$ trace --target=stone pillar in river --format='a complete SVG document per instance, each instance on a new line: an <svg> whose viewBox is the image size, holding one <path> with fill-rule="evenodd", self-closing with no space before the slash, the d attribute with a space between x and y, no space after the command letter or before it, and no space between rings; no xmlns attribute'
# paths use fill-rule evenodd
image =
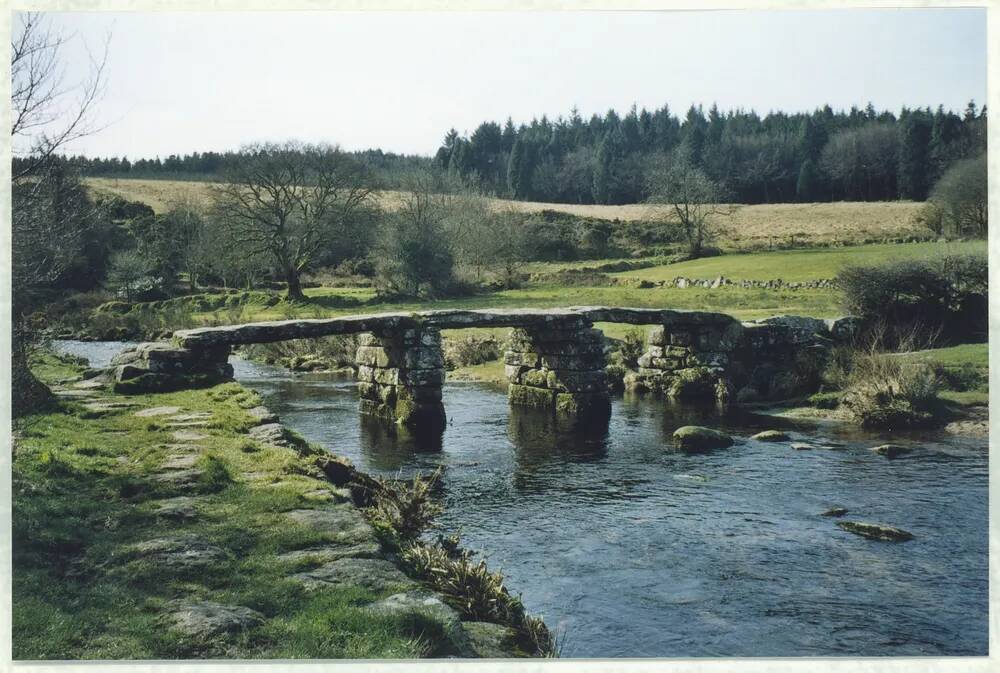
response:
<svg viewBox="0 0 1000 673"><path fill-rule="evenodd" d="M605 371L606 363L604 337L600 330L594 329L590 320L579 319L565 322L542 322L537 326L514 329L511 334L509 348L504 357L510 404L550 410L555 415L572 419L586 417L595 420L608 417L610 413L610 400Z"/></svg>
<svg viewBox="0 0 1000 673"><path fill-rule="evenodd" d="M685 399L714 398L725 400L730 397L732 385L730 373L734 352L741 340L743 329L738 321L720 324L705 324L693 321L689 324L679 323L654 327L649 333L647 350L638 360L638 372L626 378L626 386L633 389L652 390L674 398Z"/></svg>
<svg viewBox="0 0 1000 673"><path fill-rule="evenodd" d="M442 352L440 331L436 327L402 329L378 333L362 334L356 354L358 386L361 399L359 409L361 413L382 418L414 429L429 430L443 429L446 422L441 389L444 379L444 360Z"/></svg>

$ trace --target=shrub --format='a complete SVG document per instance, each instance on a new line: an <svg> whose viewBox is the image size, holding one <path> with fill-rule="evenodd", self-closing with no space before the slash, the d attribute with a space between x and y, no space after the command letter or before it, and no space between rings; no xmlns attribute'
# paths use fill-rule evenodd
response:
<svg viewBox="0 0 1000 673"><path fill-rule="evenodd" d="M433 490L440 476L438 471L428 477L416 475L408 483L400 480L391 481L379 479L379 486L374 492L372 504L367 511L368 517L376 529L398 541L413 541L432 524L434 518L442 511L442 506L433 500Z"/></svg>
<svg viewBox="0 0 1000 673"><path fill-rule="evenodd" d="M443 346L445 365L449 370L461 367L476 365L496 360L500 357L500 343L492 336L479 337L471 335L456 339L446 339Z"/></svg>
<svg viewBox="0 0 1000 673"><path fill-rule="evenodd" d="M926 342L937 336L951 343L981 340L988 332L986 307L988 275L986 255L945 255L935 260L913 260L899 261L877 266L849 266L841 270L836 280L843 294L844 306L848 312L867 318L869 329L879 324L888 326L885 336L890 341L899 340L916 331L923 332Z"/></svg>
<svg viewBox="0 0 1000 673"><path fill-rule="evenodd" d="M645 338L641 330L637 328L631 328L623 337L620 347L621 360L624 365L630 369L635 369L638 365L638 360L643 354L645 350Z"/></svg>

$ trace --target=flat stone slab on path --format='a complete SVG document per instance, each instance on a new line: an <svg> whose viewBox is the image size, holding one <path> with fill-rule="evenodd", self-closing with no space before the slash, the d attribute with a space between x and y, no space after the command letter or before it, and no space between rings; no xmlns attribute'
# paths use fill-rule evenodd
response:
<svg viewBox="0 0 1000 673"><path fill-rule="evenodd" d="M280 554L276 557L281 561L294 563L306 561L311 561L319 565L344 558L382 558L381 546L375 541L363 541L352 544L334 544L291 551Z"/></svg>
<svg viewBox="0 0 1000 673"><path fill-rule="evenodd" d="M199 512L195 505L198 499L188 496L179 496L177 497L161 500L155 503L156 507L155 514L160 517L176 520L189 520L199 517Z"/></svg>
<svg viewBox="0 0 1000 673"><path fill-rule="evenodd" d="M381 558L362 558L346 557L326 563L312 570L292 575L292 578L301 582L308 588L321 588L327 586L359 586L374 591L383 591L395 589L401 591L416 589L418 585L389 561Z"/></svg>
<svg viewBox="0 0 1000 673"><path fill-rule="evenodd" d="M174 431L172 435L174 439L180 442L193 442L202 440L208 438L208 435L191 430L182 430Z"/></svg>
<svg viewBox="0 0 1000 673"><path fill-rule="evenodd" d="M174 601L169 604L170 612L168 616L172 628L189 636L200 639L207 639L244 630L261 624L264 620L264 615L247 607L235 605L228 605L207 601L198 602L186 601Z"/></svg>
<svg viewBox="0 0 1000 673"><path fill-rule="evenodd" d="M195 453L188 453L186 454L173 454L168 456L162 464L162 468L168 470L181 470L193 468L200 456Z"/></svg>
<svg viewBox="0 0 1000 673"><path fill-rule="evenodd" d="M151 560L177 570L190 570L208 567L227 560L227 554L223 549L197 538L184 536L156 538L128 546L125 550L135 556Z"/></svg>
<svg viewBox="0 0 1000 673"><path fill-rule="evenodd" d="M176 414L181 411L181 407L171 406L162 406L158 407L152 407L136 412L134 415L138 417L151 417L165 415L171 415Z"/></svg>
<svg viewBox="0 0 1000 673"><path fill-rule="evenodd" d="M200 485L200 479L204 473L201 469L183 469L181 470L170 470L153 475L153 479L165 485L184 490L196 488Z"/></svg>
<svg viewBox="0 0 1000 673"><path fill-rule="evenodd" d="M308 527L316 531L327 533L334 535L339 539L355 542L377 541L374 530L357 508L350 504L344 503L318 509L305 509L293 510L286 512L286 516L294 522Z"/></svg>

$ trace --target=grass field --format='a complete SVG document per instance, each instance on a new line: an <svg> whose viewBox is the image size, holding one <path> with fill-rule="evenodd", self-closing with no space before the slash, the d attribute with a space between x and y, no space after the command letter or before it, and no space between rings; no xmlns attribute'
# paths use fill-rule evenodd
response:
<svg viewBox="0 0 1000 673"><path fill-rule="evenodd" d="M780 278L785 281L802 281L831 278L845 265L878 263L901 259L918 259L949 253L986 252L987 246L985 241L942 243L930 242L871 245L723 255L637 270L614 273L609 275L655 281L671 279L681 276L699 279L715 278L721 275L734 280L768 280Z"/></svg>
<svg viewBox="0 0 1000 673"><path fill-rule="evenodd" d="M747 205L739 207L727 221L724 240L741 246L752 245L764 247L790 241L823 243L880 240L928 233L914 222L914 216L923 204L912 202L886 202L866 203L841 202L831 203ZM146 203L158 212L166 211L172 204L182 202L205 204L209 202L212 183L207 182L133 179L87 178L85 182L96 193L114 194L127 199ZM558 211L588 218L629 221L671 219L668 207L641 204L613 206L510 201L494 199L495 206L510 206L522 212ZM381 203L390 210L399 197L397 192L386 191L380 194Z"/></svg>

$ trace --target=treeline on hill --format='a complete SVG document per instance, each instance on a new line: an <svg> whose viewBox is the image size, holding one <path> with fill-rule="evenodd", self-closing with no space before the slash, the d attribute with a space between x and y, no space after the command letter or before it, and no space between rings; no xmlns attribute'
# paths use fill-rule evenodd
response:
<svg viewBox="0 0 1000 673"><path fill-rule="evenodd" d="M647 198L650 163L657 155L669 154L702 171L715 182L725 186L733 201L746 204L843 200L862 201L927 198L928 191L952 163L984 153L986 145L986 111L969 102L963 117L943 109L903 109L899 115L869 107L836 113L828 105L811 113L793 114L774 112L762 118L756 113L737 110L723 114L714 104L706 115L701 106L692 106L681 121L665 106L654 111L632 109L622 118L613 110L585 121L574 108L569 117L550 121L544 116L527 124L484 122L467 138L451 129L435 157L438 166L477 182L489 192L516 199L585 204L619 204L641 202Z"/></svg>
<svg viewBox="0 0 1000 673"><path fill-rule="evenodd" d="M144 179L161 179L209 181L222 179L230 168L241 160L242 153L238 151L218 152L207 151L181 155L172 154L164 158L143 158L131 160L127 157L100 157L68 156L61 158L72 165L79 174L84 176ZM398 186L399 176L417 170L431 169L432 161L429 157L382 152L379 148L348 153L368 169L374 183L386 187ZM15 168L28 159L14 158Z"/></svg>
<svg viewBox="0 0 1000 673"><path fill-rule="evenodd" d="M732 201L746 204L827 201L924 200L933 184L957 161L974 158L986 152L986 109L970 102L962 115L941 108L903 109L898 115L869 106L836 112L827 105L810 113L773 112L763 117L752 111L735 110L722 113L714 104L706 114L701 106L691 106L682 120L666 106L653 111L633 107L623 117L613 110L585 119L574 109L568 117L534 119L528 124L484 122L466 137L451 129L433 158L371 150L350 153L366 167L378 188L398 188L409 172L434 167L447 172L486 193L513 199L580 204L625 204L645 201L650 195L649 178L656 162L666 155L699 170L723 187ZM85 176L212 180L221 178L240 157L240 152L197 153L149 159L71 157L71 161Z"/></svg>

